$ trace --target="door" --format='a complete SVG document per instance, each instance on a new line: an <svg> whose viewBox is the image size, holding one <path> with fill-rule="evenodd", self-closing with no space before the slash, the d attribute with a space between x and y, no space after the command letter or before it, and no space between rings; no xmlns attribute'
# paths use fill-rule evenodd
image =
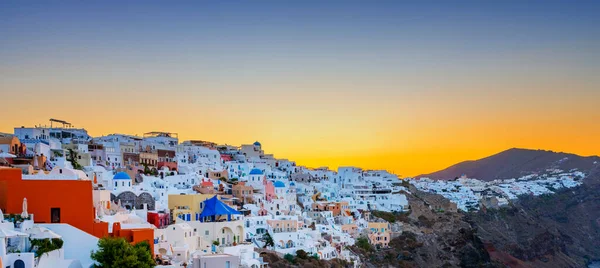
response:
<svg viewBox="0 0 600 268"><path fill-rule="evenodd" d="M14 267L17 268L25 268L25 264L24 261L20 260L16 260L14 263Z"/></svg>
<svg viewBox="0 0 600 268"><path fill-rule="evenodd" d="M51 223L60 223L60 208L51 208Z"/></svg>

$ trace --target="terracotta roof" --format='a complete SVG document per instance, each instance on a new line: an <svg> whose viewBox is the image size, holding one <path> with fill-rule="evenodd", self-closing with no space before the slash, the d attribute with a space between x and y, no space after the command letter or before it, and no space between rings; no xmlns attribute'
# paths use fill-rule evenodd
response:
<svg viewBox="0 0 600 268"><path fill-rule="evenodd" d="M158 149L157 151L158 157L167 157L168 154L168 157L175 157L175 151L170 150L166 150Z"/></svg>
<svg viewBox="0 0 600 268"><path fill-rule="evenodd" d="M14 136L0 136L0 144L8 144L12 143L14 139L17 139L18 141L18 138Z"/></svg>

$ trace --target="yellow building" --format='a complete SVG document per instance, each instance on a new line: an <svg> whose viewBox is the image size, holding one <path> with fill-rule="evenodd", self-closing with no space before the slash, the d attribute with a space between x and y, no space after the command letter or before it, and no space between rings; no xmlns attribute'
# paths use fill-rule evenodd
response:
<svg viewBox="0 0 600 268"><path fill-rule="evenodd" d="M368 238L370 243L378 247L388 247L388 243L390 242L391 236L390 227L389 223L385 222L369 222L368 225L369 231Z"/></svg>
<svg viewBox="0 0 600 268"><path fill-rule="evenodd" d="M176 210L183 213L199 213L202 211L201 204L204 201L214 196L214 194L191 194L187 195L168 195L168 205L169 209Z"/></svg>
<svg viewBox="0 0 600 268"><path fill-rule="evenodd" d="M368 227L371 231L376 232L385 232L389 230L390 226L388 222L368 222Z"/></svg>

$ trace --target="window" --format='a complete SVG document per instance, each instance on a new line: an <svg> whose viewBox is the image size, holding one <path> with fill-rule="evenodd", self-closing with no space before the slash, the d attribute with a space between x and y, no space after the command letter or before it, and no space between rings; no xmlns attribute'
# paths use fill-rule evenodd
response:
<svg viewBox="0 0 600 268"><path fill-rule="evenodd" d="M205 230L205 236L208 236L209 235L209 231L207 230Z"/></svg>
<svg viewBox="0 0 600 268"><path fill-rule="evenodd" d="M230 261L226 261L225 266L226 268L230 268L230 264L231 266Z"/></svg>
<svg viewBox="0 0 600 268"><path fill-rule="evenodd" d="M51 208L51 223L60 223L60 208Z"/></svg>

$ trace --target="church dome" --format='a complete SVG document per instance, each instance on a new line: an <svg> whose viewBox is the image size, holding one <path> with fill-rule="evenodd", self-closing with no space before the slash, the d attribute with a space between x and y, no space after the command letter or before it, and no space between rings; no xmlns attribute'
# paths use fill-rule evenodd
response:
<svg viewBox="0 0 600 268"><path fill-rule="evenodd" d="M116 174L113 178L113 180L131 180L130 176L125 172L120 172Z"/></svg>

